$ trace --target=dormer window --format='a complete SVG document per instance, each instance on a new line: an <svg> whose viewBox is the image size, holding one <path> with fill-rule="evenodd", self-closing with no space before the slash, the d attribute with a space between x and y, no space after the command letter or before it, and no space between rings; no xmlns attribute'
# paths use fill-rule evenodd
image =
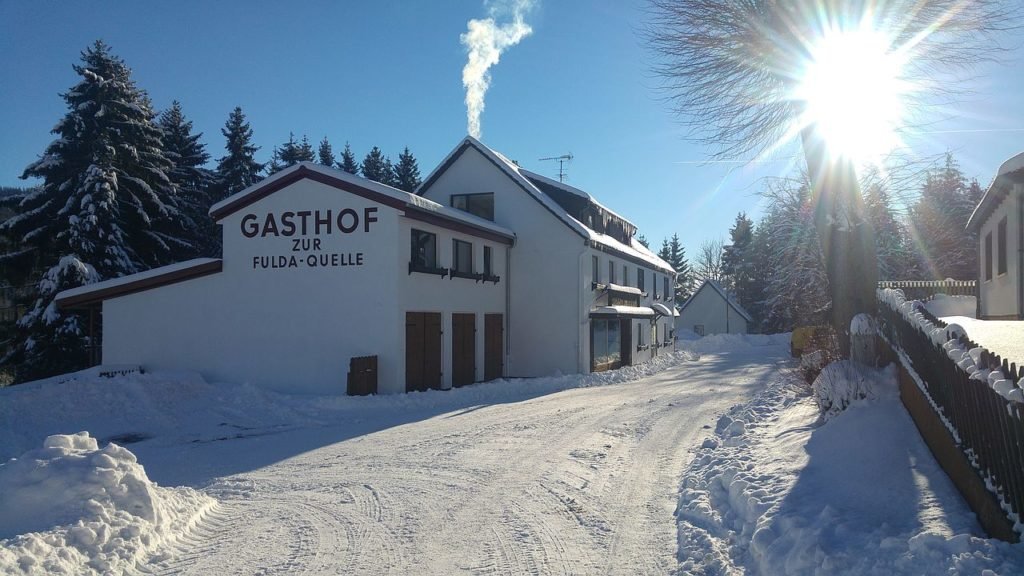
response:
<svg viewBox="0 0 1024 576"><path fill-rule="evenodd" d="M474 194L459 194L451 195L451 206L455 208L469 213L487 220L494 221L494 193L476 193Z"/></svg>

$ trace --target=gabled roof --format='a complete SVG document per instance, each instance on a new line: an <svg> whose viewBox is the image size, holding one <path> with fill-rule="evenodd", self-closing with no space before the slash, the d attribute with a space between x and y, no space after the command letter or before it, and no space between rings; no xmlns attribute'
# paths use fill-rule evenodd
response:
<svg viewBox="0 0 1024 576"><path fill-rule="evenodd" d="M594 231L569 214L567 210L546 194L531 179L546 180L566 191L591 201L600 206L590 195L578 189L550 180L521 168L503 155L488 147L472 136L466 136L431 173L416 191L417 195L422 196L453 163L469 149L475 149L515 183L520 188L537 201L558 219L587 242L590 246L671 274L676 274L669 264L641 245L635 238L631 238L628 246L611 236ZM610 213L615 213L601 206Z"/></svg>
<svg viewBox="0 0 1024 576"><path fill-rule="evenodd" d="M1000 167L996 176L972 214L967 225L968 231L978 231L989 217L1002 202L1010 192L1012 184L1024 184L1024 153L1020 153L1004 162Z"/></svg>
<svg viewBox="0 0 1024 576"><path fill-rule="evenodd" d="M703 284L690 296L680 309L680 312L684 311L694 300L695 298L704 288L709 286L724 300L742 317L748 322L753 322L752 316L737 303L730 298L722 287L716 282L712 280L705 280Z"/></svg>
<svg viewBox="0 0 1024 576"><path fill-rule="evenodd" d="M457 209L451 208L413 194L338 170L310 162L302 162L285 169L213 205L209 212L216 222L300 180L309 179L403 211L405 216L509 244L515 241L514 232L492 222Z"/></svg>

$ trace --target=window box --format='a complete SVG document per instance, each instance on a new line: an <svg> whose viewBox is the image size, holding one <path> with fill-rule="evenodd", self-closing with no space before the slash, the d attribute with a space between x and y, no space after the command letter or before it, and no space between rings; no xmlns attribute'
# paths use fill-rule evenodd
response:
<svg viewBox="0 0 1024 576"><path fill-rule="evenodd" d="M408 273L411 274L414 272L438 275L443 278L449 275L450 271L448 268L441 268L418 265L410 261L408 269Z"/></svg>
<svg viewBox="0 0 1024 576"><path fill-rule="evenodd" d="M482 274L462 272L456 269L452 269L450 272L450 276L452 279L457 278L461 278L479 281L481 280L483 276Z"/></svg>
<svg viewBox="0 0 1024 576"><path fill-rule="evenodd" d="M500 276L496 275L482 274L481 281L484 282L492 282L496 285L500 280Z"/></svg>

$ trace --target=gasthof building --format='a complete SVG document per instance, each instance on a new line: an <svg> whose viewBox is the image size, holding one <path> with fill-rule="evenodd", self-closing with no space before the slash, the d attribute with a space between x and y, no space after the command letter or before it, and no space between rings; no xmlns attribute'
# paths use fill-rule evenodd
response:
<svg viewBox="0 0 1024 576"><path fill-rule="evenodd" d="M199 259L61 292L57 305L102 315L102 364L137 366L144 370L195 370L214 381L248 382L275 390L303 393L345 393L355 366L372 372L369 392L390 393L457 386L499 378L591 372L644 362L674 349L674 270L635 240L636 227L578 189L525 170L473 138L467 136L412 194L310 162L290 167L212 206L211 214L223 229L223 258Z"/></svg>

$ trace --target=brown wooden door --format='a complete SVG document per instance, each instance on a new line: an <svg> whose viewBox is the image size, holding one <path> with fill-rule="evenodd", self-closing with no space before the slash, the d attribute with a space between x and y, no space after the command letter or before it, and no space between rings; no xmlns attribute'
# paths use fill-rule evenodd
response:
<svg viewBox="0 0 1024 576"><path fill-rule="evenodd" d="M473 383L475 379L475 314L452 313L452 386L457 387Z"/></svg>
<svg viewBox="0 0 1024 576"><path fill-rule="evenodd" d="M488 381L503 377L503 314L485 314L485 357L484 380Z"/></svg>
<svg viewBox="0 0 1024 576"><path fill-rule="evenodd" d="M418 391L441 388L441 313L417 312L406 312L406 391Z"/></svg>

